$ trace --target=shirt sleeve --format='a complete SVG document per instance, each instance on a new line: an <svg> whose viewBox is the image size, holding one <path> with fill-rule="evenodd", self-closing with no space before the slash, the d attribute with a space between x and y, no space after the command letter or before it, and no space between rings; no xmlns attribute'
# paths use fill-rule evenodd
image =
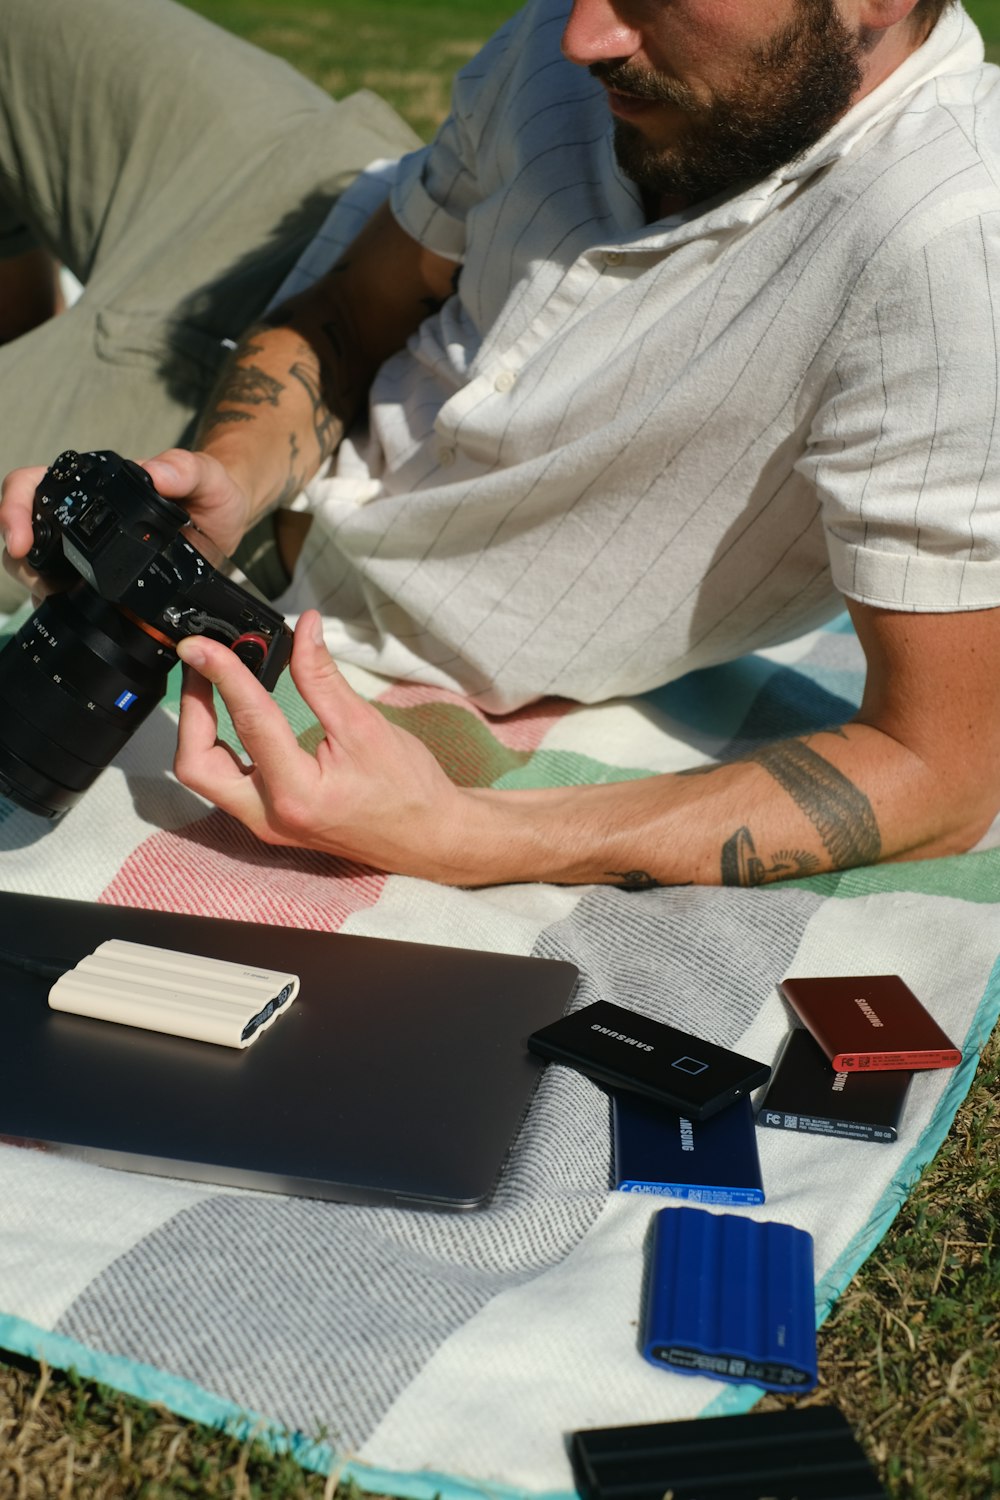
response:
<svg viewBox="0 0 1000 1500"><path fill-rule="evenodd" d="M1000 445L998 353L1000 329L1000 214L970 218L936 237L913 255L888 289L874 303L861 328L838 359L813 425L808 452L799 465L816 486L827 536L834 583L844 595L871 605L911 611L944 611L1000 606Z"/></svg>
<svg viewBox="0 0 1000 1500"><path fill-rule="evenodd" d="M404 230L426 248L458 263L464 259L467 215L485 194L481 180L483 136L498 111L498 103L517 53L516 39L523 16L517 15L496 33L481 51L454 79L450 114L428 146L403 158L390 201L392 212Z"/></svg>

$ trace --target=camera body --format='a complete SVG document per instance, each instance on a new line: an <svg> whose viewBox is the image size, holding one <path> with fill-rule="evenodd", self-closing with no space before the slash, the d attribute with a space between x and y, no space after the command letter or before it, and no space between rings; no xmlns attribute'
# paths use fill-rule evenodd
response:
<svg viewBox="0 0 1000 1500"><path fill-rule="evenodd" d="M55 460L36 490L32 518L34 541L27 560L41 573L81 578L98 594L168 646L189 635L205 635L226 643L270 691L290 657L292 636L282 617L263 600L226 576L227 561L194 526L184 509L158 494L149 475L140 466L108 450L81 454L68 450Z"/></svg>
<svg viewBox="0 0 1000 1500"><path fill-rule="evenodd" d="M38 571L68 587L47 597L0 653L0 794L47 818L58 818L87 790L165 694L177 642L189 635L206 635L227 644L269 691L274 687L291 654L292 636L282 617L254 589L229 577L230 563L194 525L182 507L159 495L145 469L109 450L82 454L67 450L48 469L36 491L33 508L33 546L27 558Z"/></svg>

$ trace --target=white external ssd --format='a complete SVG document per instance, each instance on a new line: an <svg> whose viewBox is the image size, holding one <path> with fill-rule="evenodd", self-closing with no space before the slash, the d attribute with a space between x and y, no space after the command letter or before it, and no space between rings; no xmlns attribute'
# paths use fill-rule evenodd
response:
<svg viewBox="0 0 1000 1500"><path fill-rule="evenodd" d="M300 989L297 975L114 939L105 942L57 980L49 992L48 1005L56 1010L236 1048L246 1048L283 1013Z"/></svg>

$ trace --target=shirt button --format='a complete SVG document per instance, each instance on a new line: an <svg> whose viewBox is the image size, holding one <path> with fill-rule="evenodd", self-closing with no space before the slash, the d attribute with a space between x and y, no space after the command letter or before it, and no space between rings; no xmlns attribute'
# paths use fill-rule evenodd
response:
<svg viewBox="0 0 1000 1500"><path fill-rule="evenodd" d="M604 259L607 266L616 266L622 263L625 257L623 252L614 250L606 252Z"/></svg>
<svg viewBox="0 0 1000 1500"><path fill-rule="evenodd" d="M453 447L441 446L437 452L437 459L440 466L445 467L449 467L454 463L456 455Z"/></svg>
<svg viewBox="0 0 1000 1500"><path fill-rule="evenodd" d="M510 391L516 383L516 374L510 370L503 370L496 377L494 383L494 387L496 391L502 393Z"/></svg>

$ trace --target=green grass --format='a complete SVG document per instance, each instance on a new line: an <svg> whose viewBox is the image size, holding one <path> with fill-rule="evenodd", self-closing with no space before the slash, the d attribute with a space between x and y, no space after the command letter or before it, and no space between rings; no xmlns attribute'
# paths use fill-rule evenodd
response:
<svg viewBox="0 0 1000 1500"><path fill-rule="evenodd" d="M1000 1043L994 1038L946 1142L911 1194L888 1234L852 1282L820 1336L820 1387L810 1401L841 1405L894 1500L994 1500L1000 1493L1000 1419L992 1396L1000 1382L1000 1105ZM166 1500L174 1496L330 1500L336 1480L303 1473L291 1459L273 1457L257 1442L243 1443L77 1378L11 1360L0 1364L0 1500L119 1500ZM449 77L514 7L503 0L195 0L193 8L227 28L285 57L326 89L341 94L363 86L382 92L425 139L447 109ZM982 29L992 56L1000 62L1000 0L972 0L968 8ZM340 1500L357 1500L353 1485L339 1489Z"/></svg>
<svg viewBox="0 0 1000 1500"><path fill-rule="evenodd" d="M838 1403L852 1422L891 1496L914 1500L995 1500L1000 1493L1000 1417L993 1397L1000 1380L1000 1032L985 1051L976 1081L941 1149L905 1203L888 1234L851 1283L820 1335L821 1385L812 1400Z"/></svg>
<svg viewBox="0 0 1000 1500"><path fill-rule="evenodd" d="M980 29L987 45L987 52L991 61L1000 61L1000 0L967 0L966 8Z"/></svg>
<svg viewBox="0 0 1000 1500"><path fill-rule="evenodd" d="M338 97L359 88L370 88L385 97L425 140L447 112L451 77L517 7L508 0L194 0L191 7L207 18L270 51L278 53L321 86Z"/></svg>

